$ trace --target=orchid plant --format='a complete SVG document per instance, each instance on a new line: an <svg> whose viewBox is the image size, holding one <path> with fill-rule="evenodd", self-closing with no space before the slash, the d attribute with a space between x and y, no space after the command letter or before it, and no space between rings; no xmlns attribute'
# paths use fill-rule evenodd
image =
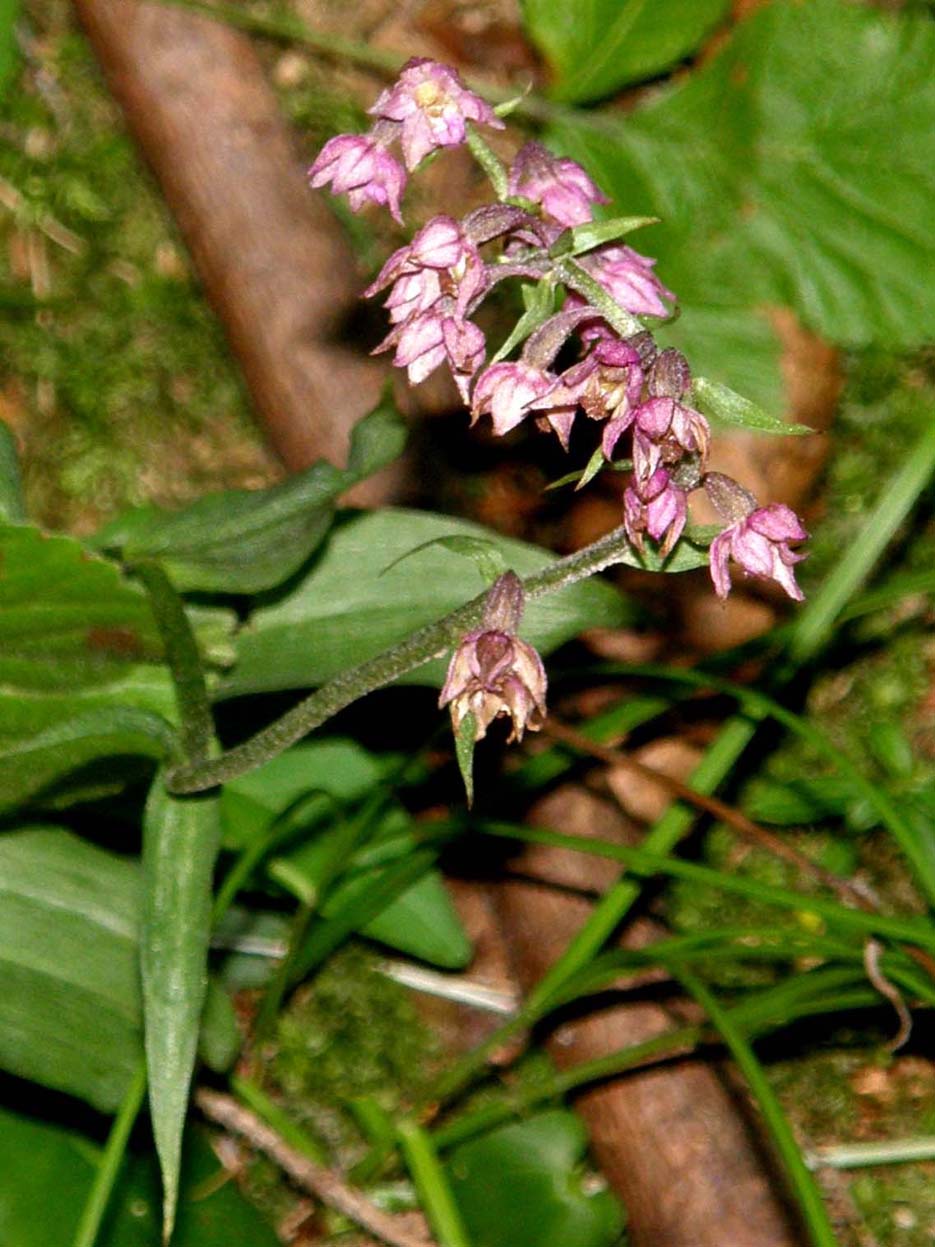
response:
<svg viewBox="0 0 935 1247"><path fill-rule="evenodd" d="M523 145L506 168L476 127L504 128L500 116L446 65L415 57L368 111L376 120L366 135L339 135L327 142L309 172L311 186L346 194L354 212L370 202L386 207L399 223L407 177L438 149L467 145L490 180L495 199L458 219L437 214L389 258L363 295L382 295L392 328L376 351L394 351L393 361L415 385L445 365L474 423L489 414L495 434L504 435L527 420L556 436L566 453L578 415L603 425L598 449L579 478L579 488L604 467L627 471L619 546L644 559L647 538L657 545L659 571L687 532L689 495L701 488L726 525L710 542L710 569L715 592L724 599L731 590L730 559L749 575L775 580L794 600L803 600L793 567L804 555L791 548L808 537L799 518L783 504L762 505L741 483L707 468L712 431L697 396L716 393L722 412L737 397L709 382L698 385L682 352L658 346L651 329L675 316L676 296L654 272L655 261L619 240L649 220L623 217L595 223L594 207L610 202L581 166L533 141ZM508 572L492 588L481 628L467 631L455 649L439 704L450 704L455 733L480 740L496 715L510 716L515 737L542 724L546 679L539 656L516 637L524 597L520 579ZM506 279L521 279L526 311L493 356L474 316L491 292Z"/></svg>

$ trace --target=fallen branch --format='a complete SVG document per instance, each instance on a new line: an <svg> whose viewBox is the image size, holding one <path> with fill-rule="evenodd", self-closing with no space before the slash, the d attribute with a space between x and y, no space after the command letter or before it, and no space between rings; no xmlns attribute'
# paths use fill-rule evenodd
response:
<svg viewBox="0 0 935 1247"><path fill-rule="evenodd" d="M230 1096L202 1088L195 1093L194 1102L208 1119L241 1136L276 1163L295 1184L350 1220L390 1247L434 1247L426 1229L422 1234L414 1231L413 1222L417 1220L425 1227L418 1214L389 1215L376 1207L359 1191L348 1184L340 1174L317 1163L290 1146L265 1122Z"/></svg>

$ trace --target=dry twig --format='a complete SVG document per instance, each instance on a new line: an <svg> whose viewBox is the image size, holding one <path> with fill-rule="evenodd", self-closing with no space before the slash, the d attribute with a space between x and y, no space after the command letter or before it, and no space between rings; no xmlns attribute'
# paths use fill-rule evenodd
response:
<svg viewBox="0 0 935 1247"><path fill-rule="evenodd" d="M359 1191L350 1186L340 1174L316 1163L290 1146L265 1122L230 1096L206 1089L195 1092L195 1103L206 1117L227 1129L244 1137L249 1143L272 1159L295 1183L390 1247L434 1247L423 1221L420 1232L412 1226L418 1214L388 1214L376 1207Z"/></svg>

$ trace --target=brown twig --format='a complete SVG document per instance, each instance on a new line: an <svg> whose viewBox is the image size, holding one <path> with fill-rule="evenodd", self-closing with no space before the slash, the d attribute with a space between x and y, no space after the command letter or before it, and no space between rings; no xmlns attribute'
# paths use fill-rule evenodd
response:
<svg viewBox="0 0 935 1247"><path fill-rule="evenodd" d="M901 993L883 974L880 964L883 947L877 939L868 939L864 948L864 965L868 978L876 990L893 1006L899 1021L899 1027L895 1036L886 1046L892 1051L896 1051L906 1043L912 1033L912 1019Z"/></svg>
<svg viewBox="0 0 935 1247"><path fill-rule="evenodd" d="M340 1174L316 1163L290 1146L265 1122L230 1096L202 1088L195 1093L195 1103L208 1119L241 1136L275 1162L295 1183L390 1247L434 1247L426 1228L423 1233L414 1231L412 1224L416 1214L395 1215L386 1213L376 1207L359 1191L350 1186Z"/></svg>

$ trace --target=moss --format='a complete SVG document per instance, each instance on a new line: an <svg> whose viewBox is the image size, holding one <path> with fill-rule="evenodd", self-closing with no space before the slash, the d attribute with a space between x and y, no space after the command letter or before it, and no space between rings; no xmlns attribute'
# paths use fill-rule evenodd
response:
<svg viewBox="0 0 935 1247"><path fill-rule="evenodd" d="M172 221L123 128L119 113L102 86L90 50L73 26L70 6L57 1L27 4L23 25L30 52L17 87L0 98L0 126L7 140L0 148L5 208L0 209L0 301L17 312L0 320L0 414L17 430L24 448L27 496L32 515L49 525L87 530L126 505L146 500L179 501L224 484L256 484L268 479L273 466L251 425L246 397L218 326L197 287Z"/></svg>
<svg viewBox="0 0 935 1247"><path fill-rule="evenodd" d="M280 1019L271 1075L283 1092L287 1106L325 1142L337 1158L346 1161L358 1154L363 1144L348 1106L356 1097L371 1096L386 1111L394 1114L412 1102L426 1086L438 1054L434 1040L420 1018L407 991L376 970L374 954L358 947L351 947L334 956L310 986L299 993Z"/></svg>

